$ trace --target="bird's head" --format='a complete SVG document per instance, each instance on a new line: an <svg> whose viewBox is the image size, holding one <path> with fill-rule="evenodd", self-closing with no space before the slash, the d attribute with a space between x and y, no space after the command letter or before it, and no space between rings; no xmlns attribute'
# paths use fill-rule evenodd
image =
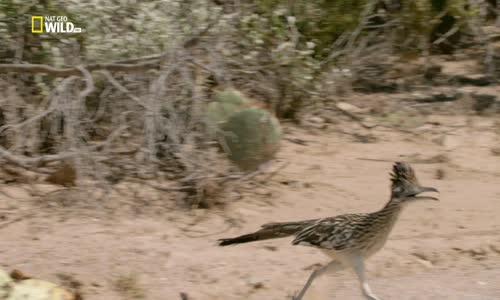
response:
<svg viewBox="0 0 500 300"><path fill-rule="evenodd" d="M438 190L432 187L421 186L418 181L414 171L412 167L408 163L404 162L396 162L393 166L393 171L391 174L391 179L392 183L391 190L391 199L394 201L400 201L425 200L438 200L438 198L430 196L424 195L419 195L425 192L434 192L438 193Z"/></svg>

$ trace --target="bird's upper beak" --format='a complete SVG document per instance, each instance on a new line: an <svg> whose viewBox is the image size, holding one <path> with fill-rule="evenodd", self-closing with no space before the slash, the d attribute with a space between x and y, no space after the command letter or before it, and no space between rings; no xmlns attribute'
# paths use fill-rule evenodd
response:
<svg viewBox="0 0 500 300"><path fill-rule="evenodd" d="M419 186L417 189L416 193L412 196L412 198L422 200L433 200L438 201L439 199L435 197L424 195L426 196L419 196L419 194L426 192L433 192L438 193L440 192L436 189L432 187L425 187Z"/></svg>

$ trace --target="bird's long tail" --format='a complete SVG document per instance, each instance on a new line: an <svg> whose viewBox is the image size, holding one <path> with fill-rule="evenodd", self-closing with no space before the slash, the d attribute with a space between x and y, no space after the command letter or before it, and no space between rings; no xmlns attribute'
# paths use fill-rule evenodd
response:
<svg viewBox="0 0 500 300"><path fill-rule="evenodd" d="M218 240L218 246L226 246L236 244L245 243L264 240L270 239L281 238L297 234L299 232L316 220L307 220L305 221L294 222L272 223L264 224L261 229L253 233L247 234L232 238L227 238Z"/></svg>

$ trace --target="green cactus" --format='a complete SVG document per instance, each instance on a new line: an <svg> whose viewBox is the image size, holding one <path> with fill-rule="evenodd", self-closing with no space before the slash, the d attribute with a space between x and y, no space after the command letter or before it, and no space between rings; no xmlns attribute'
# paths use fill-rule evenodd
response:
<svg viewBox="0 0 500 300"><path fill-rule="evenodd" d="M256 169L259 165L272 159L279 147L279 142L281 138L281 130L279 122L274 116L267 111L259 108L246 108L232 115L221 127L222 139L220 139L223 148L228 154L230 159L241 168L245 170L249 170Z"/></svg>
<svg viewBox="0 0 500 300"><path fill-rule="evenodd" d="M228 89L217 93L215 97L215 101L222 103L228 103L239 106L246 106L251 105L249 101L243 94L238 91L234 89Z"/></svg>
<svg viewBox="0 0 500 300"><path fill-rule="evenodd" d="M250 107L250 103L242 94L237 91L232 89L228 89L217 93L215 97L215 101L209 104L207 110L207 118L210 125L215 128L226 122L230 116L238 112L247 107Z"/></svg>
<svg viewBox="0 0 500 300"><path fill-rule="evenodd" d="M281 130L279 122L273 115L266 110L254 107L251 102L242 94L238 91L233 89L227 89L216 94L215 101L209 104L207 110L207 119L211 132L218 137L220 145L234 163L244 170L256 169L259 165L271 159L278 149L279 142L281 138Z"/></svg>

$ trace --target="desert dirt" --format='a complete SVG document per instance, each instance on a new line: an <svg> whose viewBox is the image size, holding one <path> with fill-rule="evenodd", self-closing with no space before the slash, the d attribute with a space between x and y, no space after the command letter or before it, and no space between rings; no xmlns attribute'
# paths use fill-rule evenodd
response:
<svg viewBox="0 0 500 300"><path fill-rule="evenodd" d="M221 299L287 299L300 289L313 269L328 262L328 258L314 248L290 245L291 239L281 239L221 248L216 245L216 239L255 231L262 223L317 218L345 213L373 211L383 206L389 197L389 173L393 161L403 160L412 163L422 184L440 189L440 202L424 201L408 206L401 216L385 247L367 262L368 275L373 291L383 299L462 299L479 300L500 299L500 157L492 151L499 143L498 125L494 118L471 116L425 116L425 124L410 134L383 127L370 130L377 139L364 143L344 131L364 131L354 123L328 125L321 129L286 125L286 139L276 160L251 183L244 183L223 205L208 209L184 209L166 192L159 193L159 200L150 200L148 193L154 193L139 184L134 199L124 199L122 195L112 192L99 203L92 203L92 187L64 189L44 183L18 183L2 186L0 196L0 267L7 270L18 269L39 278L78 288L86 299L181 299L180 293L185 293L184 299L202 300ZM305 299L362 299L354 273L347 270L322 277L313 284ZM123 209L138 198L145 209ZM119 183L134 188L133 183Z"/></svg>

